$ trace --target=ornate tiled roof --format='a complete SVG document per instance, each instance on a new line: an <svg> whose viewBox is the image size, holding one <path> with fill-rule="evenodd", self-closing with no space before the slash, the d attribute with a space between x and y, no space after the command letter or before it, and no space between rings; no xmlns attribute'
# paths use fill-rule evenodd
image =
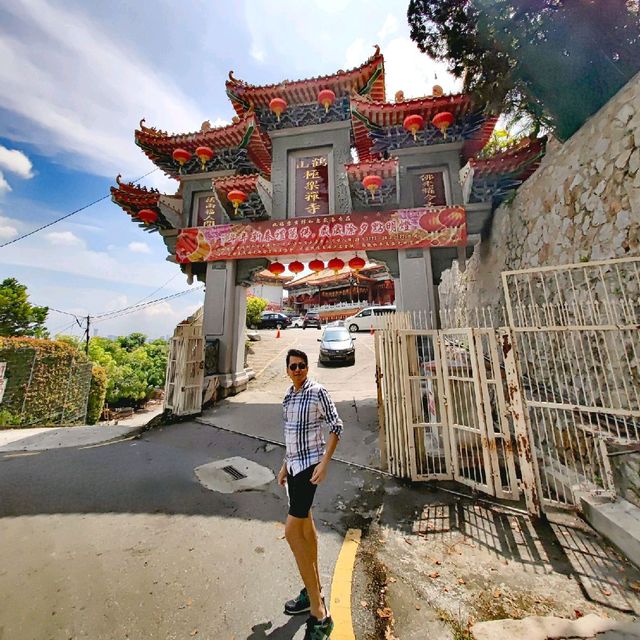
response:
<svg viewBox="0 0 640 640"><path fill-rule="evenodd" d="M455 94L436 97L432 96L405 100L397 103L378 102L354 95L351 101L352 123L356 148L360 160L369 160L378 155L372 148L373 142L370 133L376 130L383 130L390 127L402 127L404 119L409 115L420 114L428 124L438 112L447 111L453 114L454 121L478 113L472 99L468 94ZM476 153L486 144L498 118L481 116L481 123L465 141L463 156L468 157Z"/></svg>
<svg viewBox="0 0 640 640"><path fill-rule="evenodd" d="M399 163L398 158L392 158L387 159L363 161L358 163L346 164L345 166L348 177L350 181L354 180L361 181L366 175L377 175L384 179L396 177Z"/></svg>
<svg viewBox="0 0 640 640"><path fill-rule="evenodd" d="M172 134L144 125L144 118L140 123L140 128L134 132L136 144L141 147L149 159L171 176L177 178L180 173L178 164L172 158L173 151L180 147L192 153L192 159L184 166L183 173L196 173L202 170L199 159L195 155L196 148L200 146L209 146L215 154L204 170L213 170L223 168L238 168L237 164L243 160L242 156L246 155L244 162L245 166L239 167L245 171L257 170L269 178L271 170L271 154L268 139L260 134L254 118L249 115L228 126L216 128L205 126L199 131L185 134ZM225 161L231 166L224 166Z"/></svg>
<svg viewBox="0 0 640 640"><path fill-rule="evenodd" d="M234 78L232 70L229 74L229 79L226 83L226 91L238 115L243 116L253 109L267 108L271 100L276 97L284 98L288 104L307 104L317 102L318 92L323 89L332 89L338 98L357 93L370 96L375 100L385 100L384 60L377 44L375 52L362 66L348 71L339 71L335 74L296 81L285 81L275 84L259 86L249 84Z"/></svg>
<svg viewBox="0 0 640 640"><path fill-rule="evenodd" d="M474 171L474 178L496 175L515 177L523 181L527 179L538 167L542 158L545 154L547 137L532 140L527 137L514 145L490 157L484 158L472 158L469 162Z"/></svg>
<svg viewBox="0 0 640 640"><path fill-rule="evenodd" d="M333 270L327 268L317 273L312 273L297 279L289 283L285 287L286 290L291 290L324 284L333 283L338 283L349 280L352 276L359 282L365 283L370 282L377 282L377 280L367 277L363 272L371 274L384 270L384 266L369 263L357 273L353 272L347 265L335 274Z"/></svg>
<svg viewBox="0 0 640 640"><path fill-rule="evenodd" d="M159 191L131 183L125 183L121 182L121 175L117 175L116 180L118 186L110 188L112 201L118 205L127 213L135 219L139 211L143 209L150 209L156 212L159 218L159 226L169 226L166 222L159 207L159 202L161 195Z"/></svg>
<svg viewBox="0 0 640 640"><path fill-rule="evenodd" d="M244 192L248 195L249 193L257 190L257 183L259 176L258 174L251 174L247 175L238 175L215 178L212 180L213 186L219 194L226 196L231 190L239 190Z"/></svg>

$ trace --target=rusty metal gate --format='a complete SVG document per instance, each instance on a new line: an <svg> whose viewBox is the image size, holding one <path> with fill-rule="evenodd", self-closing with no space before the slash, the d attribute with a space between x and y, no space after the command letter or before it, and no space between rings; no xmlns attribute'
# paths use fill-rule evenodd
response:
<svg viewBox="0 0 640 640"><path fill-rule="evenodd" d="M468 326L474 314L464 315L465 327L433 330L426 313L399 313L389 317L384 328L376 333L376 359L382 431L381 453L390 473L415 480L454 480L491 495L516 500L524 496L529 512L538 513L546 505L575 505L580 491L613 493L613 479L608 458L607 443L636 444L640 441L640 275L640 258L503 273L506 307L505 320L497 313L475 314L476 325L495 323L502 326Z"/></svg>

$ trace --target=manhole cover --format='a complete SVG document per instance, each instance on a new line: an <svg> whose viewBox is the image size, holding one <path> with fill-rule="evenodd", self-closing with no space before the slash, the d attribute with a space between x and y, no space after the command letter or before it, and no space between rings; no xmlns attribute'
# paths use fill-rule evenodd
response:
<svg viewBox="0 0 640 640"><path fill-rule="evenodd" d="M195 469L196 476L202 485L211 490L223 493L231 493L257 489L266 485L274 480L275 476L272 470L253 461L240 457L234 457L213 462L200 466Z"/></svg>

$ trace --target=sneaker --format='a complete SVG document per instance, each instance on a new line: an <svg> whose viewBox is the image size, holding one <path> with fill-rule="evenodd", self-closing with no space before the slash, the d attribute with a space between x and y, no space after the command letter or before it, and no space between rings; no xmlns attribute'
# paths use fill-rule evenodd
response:
<svg viewBox="0 0 640 640"><path fill-rule="evenodd" d="M332 632L334 627L334 623L330 615L327 615L324 619L319 620L313 616L308 617L304 640L324 640L329 637Z"/></svg>
<svg viewBox="0 0 640 640"><path fill-rule="evenodd" d="M303 588L297 597L286 602L284 608L284 613L288 615L299 615L310 611L310 600L306 588Z"/></svg>

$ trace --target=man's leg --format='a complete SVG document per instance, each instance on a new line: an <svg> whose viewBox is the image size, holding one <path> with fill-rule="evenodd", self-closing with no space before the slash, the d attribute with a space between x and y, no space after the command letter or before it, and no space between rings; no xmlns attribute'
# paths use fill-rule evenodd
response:
<svg viewBox="0 0 640 640"><path fill-rule="evenodd" d="M285 530L286 539L293 553L302 579L308 593L311 607L310 614L321 620L327 613L321 600L319 578L317 564L317 534L310 515L306 518L297 518L288 514Z"/></svg>

